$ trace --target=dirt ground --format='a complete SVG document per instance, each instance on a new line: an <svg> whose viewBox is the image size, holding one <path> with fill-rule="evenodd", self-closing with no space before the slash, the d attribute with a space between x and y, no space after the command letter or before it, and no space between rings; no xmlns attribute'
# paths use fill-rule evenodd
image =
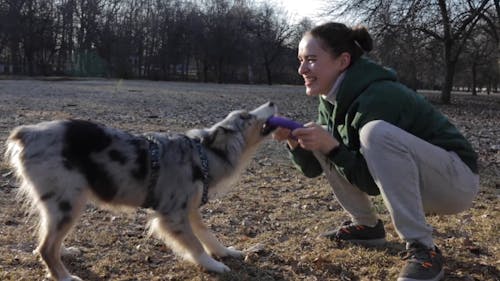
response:
<svg viewBox="0 0 500 281"><path fill-rule="evenodd" d="M282 144L268 139L261 147L231 192L221 198L210 202L202 208L204 220L224 244L248 251L244 259L222 259L233 271L222 275L209 273L178 258L156 238L147 238L148 211L140 209L125 213L116 213L89 206L65 244L79 248L80 254L63 259L71 272L85 280L376 280L394 280L403 264L399 253L404 250L404 244L398 237L380 198L375 197L374 201L387 229L389 242L385 247L371 248L337 244L317 237L323 231L338 225L348 217L335 200L328 185L323 177L307 179L294 169ZM269 100L276 102L282 114L304 123L316 119L316 98L307 98L302 86L273 86L229 85L166 82L106 80L62 80L0 80L0 152L3 156L3 143L12 129L18 125L62 118L90 119L134 133L150 131L183 131L197 127L206 127L221 119L231 110L242 108L250 109ZM453 95L453 105L436 105L458 126L480 154L481 191L470 210L456 215L428 217L428 222L435 227L435 239L446 257L446 280L500 280L500 203L500 94L472 96L458 93ZM37 242L37 215L29 216L16 198L17 185L6 164L2 162L0 169L0 280L41 280L46 273L38 258L32 254ZM438 93L426 92L426 96L432 101L438 101Z"/></svg>

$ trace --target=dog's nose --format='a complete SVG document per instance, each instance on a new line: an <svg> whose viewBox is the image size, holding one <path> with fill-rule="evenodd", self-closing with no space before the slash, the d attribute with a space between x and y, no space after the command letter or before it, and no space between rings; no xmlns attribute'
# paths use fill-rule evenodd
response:
<svg viewBox="0 0 500 281"><path fill-rule="evenodd" d="M274 103L271 101L269 101L268 104L269 107L274 107Z"/></svg>

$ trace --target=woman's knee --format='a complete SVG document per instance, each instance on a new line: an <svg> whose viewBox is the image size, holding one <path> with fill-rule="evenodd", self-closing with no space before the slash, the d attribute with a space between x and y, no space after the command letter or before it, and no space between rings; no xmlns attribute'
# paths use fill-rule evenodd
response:
<svg viewBox="0 0 500 281"><path fill-rule="evenodd" d="M457 214L467 210L472 207L474 195L472 194L465 194L461 197L453 196L457 198L446 198L436 199L432 202L428 202L424 198L423 203L424 210L426 214L444 215L448 215Z"/></svg>
<svg viewBox="0 0 500 281"><path fill-rule="evenodd" d="M367 123L362 127L359 134L362 147L368 147L372 145L377 144L383 141L390 135L390 132L394 126L394 125L382 120L375 120Z"/></svg>

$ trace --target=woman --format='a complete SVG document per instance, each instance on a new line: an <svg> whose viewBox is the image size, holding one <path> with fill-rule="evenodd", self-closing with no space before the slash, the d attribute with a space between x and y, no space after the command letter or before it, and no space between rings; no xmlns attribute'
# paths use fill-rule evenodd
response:
<svg viewBox="0 0 500 281"><path fill-rule="evenodd" d="M430 213L441 214L453 214L469 208L478 190L477 157L470 144L448 120L422 97L399 82L394 72L361 56L372 49L372 40L365 27L351 29L340 23L327 23L316 27L304 35L298 47L299 74L303 77L307 95L319 97L319 117L317 123L310 123L292 132L283 128L275 131L274 138L281 141L286 140L294 163L307 177L315 177L324 172L340 204L351 216L352 220L344 223L338 229L323 234L331 239L369 245L376 245L385 242L385 230L368 196L381 194L398 234L406 243L408 261L398 277L397 281L424 280L440 280L443 276L443 258L440 251L434 244L432 236L432 227L427 224L425 215Z"/></svg>

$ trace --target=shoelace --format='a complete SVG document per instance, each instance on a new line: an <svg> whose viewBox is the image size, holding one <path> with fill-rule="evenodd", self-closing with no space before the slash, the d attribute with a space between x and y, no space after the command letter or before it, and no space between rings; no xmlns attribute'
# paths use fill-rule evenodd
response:
<svg viewBox="0 0 500 281"><path fill-rule="evenodd" d="M425 248L425 246L418 244L411 244L409 248L406 252L404 256L401 258L404 260L408 260L416 263L420 263L424 268L428 268L432 267L432 259L436 256L436 252L433 250Z"/></svg>
<svg viewBox="0 0 500 281"><path fill-rule="evenodd" d="M353 223L353 222L349 220L342 223L341 227L339 228L339 232L342 232L350 234L352 229L353 230L355 229L359 231L365 229L365 226L361 225L357 225Z"/></svg>

